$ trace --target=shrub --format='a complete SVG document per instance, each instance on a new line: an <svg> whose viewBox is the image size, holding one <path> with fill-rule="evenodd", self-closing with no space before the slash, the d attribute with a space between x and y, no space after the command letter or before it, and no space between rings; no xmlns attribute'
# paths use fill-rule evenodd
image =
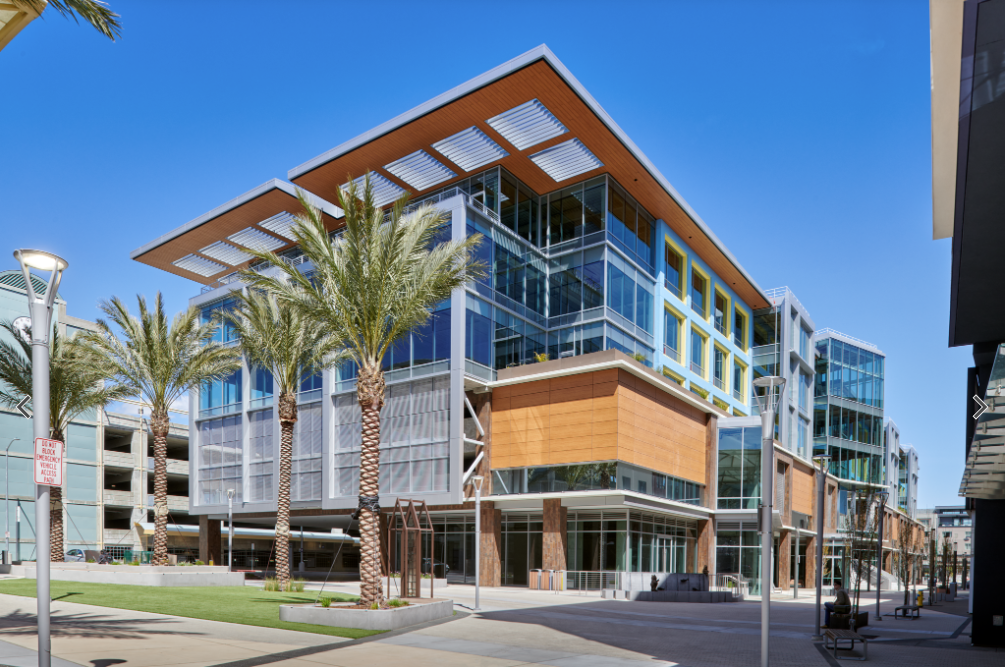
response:
<svg viewBox="0 0 1005 667"><path fill-rule="evenodd" d="M295 592L300 593L304 592L306 580L302 578L299 578L291 580L290 585L290 590L287 592Z"/></svg>
<svg viewBox="0 0 1005 667"><path fill-rule="evenodd" d="M205 565L205 562L201 560L196 560L194 564L200 566Z"/></svg>
<svg viewBox="0 0 1005 667"><path fill-rule="evenodd" d="M329 596L321 596L319 599L320 603L323 608L329 608L332 602L332 598Z"/></svg>
<svg viewBox="0 0 1005 667"><path fill-rule="evenodd" d="M399 598L393 598L388 601L389 606L393 608L397 608L407 606L408 602Z"/></svg>
<svg viewBox="0 0 1005 667"><path fill-rule="evenodd" d="M274 577L266 577L264 581L264 591L269 592L280 592L279 584L278 580Z"/></svg>
<svg viewBox="0 0 1005 667"><path fill-rule="evenodd" d="M90 557L85 561L88 563L96 563L96 561L94 558Z"/></svg>
<svg viewBox="0 0 1005 667"><path fill-rule="evenodd" d="M370 610L378 610L379 608L379 606L377 602L375 602L371 605Z"/></svg>

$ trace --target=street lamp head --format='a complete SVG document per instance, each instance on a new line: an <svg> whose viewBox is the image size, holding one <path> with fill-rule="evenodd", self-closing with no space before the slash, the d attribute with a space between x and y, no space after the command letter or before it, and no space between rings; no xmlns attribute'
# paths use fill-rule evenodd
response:
<svg viewBox="0 0 1005 667"><path fill-rule="evenodd" d="M764 376L754 380L753 385L755 389L755 395L760 412L763 413L770 411L774 411L777 407L785 387L786 381L784 377L774 376Z"/></svg>
<svg viewBox="0 0 1005 667"><path fill-rule="evenodd" d="M44 251L33 249L23 249L15 251L14 255L23 265L44 271L61 271L67 268L68 262L55 254Z"/></svg>
<svg viewBox="0 0 1005 667"><path fill-rule="evenodd" d="M476 490L479 491L481 490L484 479L482 475L471 476L471 480L474 485Z"/></svg>
<svg viewBox="0 0 1005 667"><path fill-rule="evenodd" d="M227 490L227 496L229 500L231 500L235 497L236 493L235 489L232 488Z"/></svg>

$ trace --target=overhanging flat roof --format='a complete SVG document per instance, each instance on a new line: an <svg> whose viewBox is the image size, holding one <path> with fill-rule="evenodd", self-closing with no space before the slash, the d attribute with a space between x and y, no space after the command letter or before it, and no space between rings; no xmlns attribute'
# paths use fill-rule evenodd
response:
<svg viewBox="0 0 1005 667"><path fill-rule="evenodd" d="M762 290L716 235L609 115L547 47L539 46L413 109L288 171L289 180L331 200L337 200L337 191L350 175L357 177L372 170L415 195L422 195L383 167L421 149L453 170L456 177L436 183L438 189L494 165L501 165L541 195L599 174L609 173L653 215L664 220L724 280L753 308L767 307L768 302ZM536 98L568 131L520 150L486 121ZM451 163L432 145L474 126L504 149L508 155L468 172ZM529 157L576 138L604 165L561 182L555 181Z"/></svg>
<svg viewBox="0 0 1005 667"><path fill-rule="evenodd" d="M294 245L291 241L260 225L280 213L297 215L303 212L296 193L296 186L278 179L272 179L142 246L129 254L132 259L202 283L208 284L247 265L247 261L229 264L212 255L205 255L201 250L221 241L239 249L237 242L227 242L228 237L250 228L282 243L275 250L279 252ZM219 271L205 276L177 266L173 262L190 255L221 267ZM306 193L312 204L322 210L325 223L331 229L337 227L336 219L343 216L340 208L310 193Z"/></svg>

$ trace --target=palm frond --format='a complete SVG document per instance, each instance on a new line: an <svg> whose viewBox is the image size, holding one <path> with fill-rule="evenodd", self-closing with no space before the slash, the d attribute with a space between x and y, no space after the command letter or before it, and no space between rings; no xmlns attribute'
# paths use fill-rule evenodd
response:
<svg viewBox="0 0 1005 667"><path fill-rule="evenodd" d="M138 315L134 316L118 296L101 303L100 308L107 318L97 320L98 331L83 335L80 342L88 354L103 360L105 372L109 378L126 387L150 405L153 414L165 415L174 402L192 388L228 376L240 368L240 358L235 348L212 340L220 323L214 322L201 323L199 310L192 308L179 313L170 323L164 309L162 296L158 292L152 310L143 296L138 297Z"/></svg>
<svg viewBox="0 0 1005 667"><path fill-rule="evenodd" d="M327 331L328 335L360 366L378 368L390 347L426 323L436 305L449 298L454 290L485 275L487 267L475 260L472 251L482 238L477 234L460 241L440 240L443 230L449 226L449 215L426 205L405 214L406 197L395 203L388 215L375 205L368 178L361 192L353 180L339 196L339 203L345 212L345 233L331 242L320 211L299 191L298 196L304 211L293 230L296 242L315 268L310 278L271 253L255 252L256 256L277 266L279 274L267 275L245 269L240 276L252 286L270 293Z"/></svg>
<svg viewBox="0 0 1005 667"><path fill-rule="evenodd" d="M113 41L121 35L120 15L112 11L104 1L95 0L10 0L16 6L29 9L40 15L48 7L52 8L63 16L71 19L78 23L80 17L104 35Z"/></svg>

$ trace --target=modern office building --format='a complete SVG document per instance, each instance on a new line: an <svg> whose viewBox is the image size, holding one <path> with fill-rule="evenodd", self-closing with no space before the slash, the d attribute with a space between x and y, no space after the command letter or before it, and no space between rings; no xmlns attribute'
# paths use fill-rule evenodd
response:
<svg viewBox="0 0 1005 667"><path fill-rule="evenodd" d="M807 459L811 457L813 406L813 393L815 370L815 347L814 336L815 326L807 310L788 287L766 290L771 306L754 312L753 379L764 376L778 375L786 378L786 394L783 401L784 409L777 410L775 436L787 450Z"/></svg>
<svg viewBox="0 0 1005 667"><path fill-rule="evenodd" d="M454 581L474 581L473 488L461 483L467 471L485 477L481 549L483 585L526 585L533 568L601 572L725 572L757 578L754 510L761 496L759 419L750 416L755 312L775 307L786 316L784 369L803 387L813 372L809 317L788 291L773 302L653 165L548 49L541 46L289 171L292 184L271 180L133 251L132 258L202 285L190 303L209 318L243 288L234 272L252 265L245 249L270 249L308 273L313 269L294 245L290 229L300 209L295 188L308 192L333 234L345 223L335 200L348 175L371 178L379 205L386 206L405 193L448 214L454 239L483 234L478 252L491 268L488 279L471 284L437 307L425 329L395 347L385 360L387 402L382 412L381 505L389 509L398 498L425 500L437 526L434 558L447 564ZM230 488L236 489L235 515L244 525L275 523L278 429L269 374L246 366L231 377L190 396L190 513L200 519L200 545L217 542ZM291 522L296 529L354 531L350 515L357 506L360 422L352 368L335 368L303 380L294 439ZM773 447L778 464L778 550L790 554L797 530L805 553L815 508L813 465L797 434ZM809 420L808 399L791 394L783 418ZM787 589L791 558L781 558L775 578ZM223 328L219 340L230 341L234 332ZM799 577L812 582L812 566Z"/></svg>
<svg viewBox="0 0 1005 667"><path fill-rule="evenodd" d="M1005 628L1000 621L1003 614L1001 601L1005 595L1005 569L1000 567L1000 556L1005 550L1005 470L1000 463L1005 453L1005 436L1001 428L1005 412L1000 389L1005 371L1005 298L996 287L994 269L1005 245L1005 233L999 214L1005 205L1005 176L1000 167L1005 131L1005 90L998 84L1003 70L1002 46L1005 42L1005 24L1000 18L1005 7L1004 0L939 0L930 2L932 83L932 145L933 239L952 238L952 268L950 278L949 347L972 346L973 364L967 371L966 395L960 394L959 401L967 404L963 449L966 464L959 492L965 498L973 521L973 585L971 593L972 637L975 646L1005 646ZM972 399L975 395L991 407L974 419L981 406Z"/></svg>
<svg viewBox="0 0 1005 667"><path fill-rule="evenodd" d="M973 520L969 511L964 504L959 506L938 506L933 509L918 510L918 518L929 527L936 542L937 548L940 554L943 542L948 540L951 546L951 550L959 556L968 556L972 553L973 529Z"/></svg>

